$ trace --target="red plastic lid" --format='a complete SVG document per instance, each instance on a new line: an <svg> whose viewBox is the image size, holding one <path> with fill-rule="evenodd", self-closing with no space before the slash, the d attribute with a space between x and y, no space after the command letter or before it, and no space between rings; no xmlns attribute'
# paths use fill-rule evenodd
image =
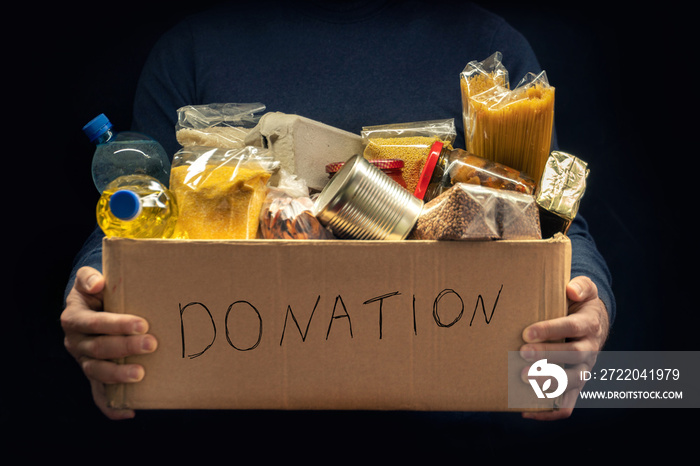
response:
<svg viewBox="0 0 700 466"><path fill-rule="evenodd" d="M432 177L434 170L443 148L443 143L437 140L432 146L423 168L414 193L414 196L422 200L425 194Z"/></svg>
<svg viewBox="0 0 700 466"><path fill-rule="evenodd" d="M404 161L400 159L380 159L376 160L369 160L373 165L380 169L396 169L404 167ZM326 165L325 169L327 173L336 173L343 166L345 162L334 162Z"/></svg>

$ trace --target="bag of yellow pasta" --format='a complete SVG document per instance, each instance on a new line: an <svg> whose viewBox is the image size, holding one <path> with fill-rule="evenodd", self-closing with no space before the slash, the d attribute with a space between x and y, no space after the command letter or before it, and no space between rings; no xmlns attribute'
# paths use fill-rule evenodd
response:
<svg viewBox="0 0 700 466"><path fill-rule="evenodd" d="M535 180L540 179L551 150L554 118L554 100L555 88L549 84L545 71L538 74L528 73L514 89L510 89L508 72L501 62L502 54L498 51L482 62L470 61L460 75L466 149L471 153L516 169L525 173Z"/></svg>
<svg viewBox="0 0 700 466"><path fill-rule="evenodd" d="M404 161L404 166L402 175L407 189L413 194L420 178L421 172L429 155L433 143L437 141L443 142L447 146L452 147L456 137L456 130L453 119L444 119L369 126L362 127L361 136L365 145L363 156L369 160L379 160L398 159Z"/></svg>
<svg viewBox="0 0 700 466"><path fill-rule="evenodd" d="M238 150L196 146L181 149L174 155L170 181L170 187L180 207L180 212L174 237L182 239L251 239L257 236L260 211L266 195L268 180L279 164L265 150L248 146Z"/></svg>

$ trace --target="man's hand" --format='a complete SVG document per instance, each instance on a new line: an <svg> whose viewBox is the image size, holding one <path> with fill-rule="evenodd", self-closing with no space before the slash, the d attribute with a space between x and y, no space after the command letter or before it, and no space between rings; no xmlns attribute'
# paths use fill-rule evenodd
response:
<svg viewBox="0 0 700 466"><path fill-rule="evenodd" d="M568 301L568 316L535 323L524 329L523 338L526 343L521 348L521 353L526 360L530 360L528 355L549 351L596 352L601 350L607 338L609 329L609 317L605 306L598 296L597 287L588 277L579 276L571 280L567 286L566 290ZM523 413L523 417L541 420L553 420L567 418L572 414L574 408L565 408L548 412L529 412ZM570 383L564 395L563 404L572 407L582 386ZM569 363L583 363L584 361L577 361L575 352ZM589 360L585 363L591 364Z"/></svg>
<svg viewBox="0 0 700 466"><path fill-rule="evenodd" d="M158 344L152 335L147 335L148 323L142 318L131 315L103 312L103 297L102 293L105 283L103 275L98 271L89 267L84 267L78 270L75 283L67 298L67 305L61 315L61 322L65 335L64 343L67 350L77 361L90 382L94 401L101 411L110 419L126 419L134 416L133 410L114 409L108 406L105 391L105 384L138 382L144 377L144 368L139 364L117 364L111 360L128 356L153 352Z"/></svg>

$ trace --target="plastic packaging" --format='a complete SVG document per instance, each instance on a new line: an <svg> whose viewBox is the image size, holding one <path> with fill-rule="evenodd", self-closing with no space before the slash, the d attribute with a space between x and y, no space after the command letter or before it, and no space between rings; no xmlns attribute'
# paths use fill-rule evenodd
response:
<svg viewBox="0 0 700 466"><path fill-rule="evenodd" d="M100 114L83 127L83 131L96 146L92 162L92 178L97 189L101 194L110 182L121 176L136 174L142 174L150 176L156 179L164 185L168 187L171 163L162 145L145 134L130 131L114 132L112 124L104 114Z"/></svg>
<svg viewBox="0 0 700 466"><path fill-rule="evenodd" d="M227 149L239 149L245 146L245 140L252 128L256 126L266 108L263 103L214 103L202 105L190 105L182 107L177 110L176 137L181 146L185 147L192 146L200 146L215 147Z"/></svg>
<svg viewBox="0 0 700 466"><path fill-rule="evenodd" d="M267 193L267 183L271 175L278 167L279 163L270 157L267 151L249 146L239 150L192 146L180 150L174 156L170 183L171 189L177 200L180 213L176 232L177 238L190 239L251 239L257 236L260 212Z"/></svg>
<svg viewBox="0 0 700 466"><path fill-rule="evenodd" d="M561 151L553 151L549 158L536 193L536 201L540 209L540 220L543 237L550 237L557 233L566 234L571 223L577 215L580 203L586 189L586 181L589 174L587 163L575 156Z"/></svg>
<svg viewBox="0 0 700 466"><path fill-rule="evenodd" d="M322 225L313 213L313 201L309 194L309 190L305 181L294 176L283 172L278 186L269 188L260 213L260 235L265 239L333 239L334 237L330 231Z"/></svg>
<svg viewBox="0 0 700 466"><path fill-rule="evenodd" d="M535 180L539 180L551 149L554 118L554 102L555 88L549 84L545 71L538 74L528 73L514 89L510 89L509 75L501 61L502 55L499 51L481 62L473 61L468 63L460 75L460 85L461 89L466 148L470 153L492 160L525 173Z"/></svg>
<svg viewBox="0 0 700 466"><path fill-rule="evenodd" d="M442 143L436 142L433 146L422 172L414 195L428 202L456 183L468 183L498 189L513 191L528 194L534 194L537 185L535 181L526 174L504 165L472 154L462 149L452 149L444 147Z"/></svg>
<svg viewBox="0 0 700 466"><path fill-rule="evenodd" d="M411 239L428 240L479 240L518 239L541 239L538 210L533 196L512 191L506 191L465 183L457 183L432 200L426 203L411 235Z"/></svg>
<svg viewBox="0 0 700 466"><path fill-rule="evenodd" d="M534 196L526 194L510 191L498 191L498 199L497 222L501 240L517 240L540 239L542 238L539 210L535 200Z"/></svg>
<svg viewBox="0 0 700 466"><path fill-rule="evenodd" d="M119 177L108 184L102 193L96 207L96 213L98 224L107 237L152 238L170 238L173 234L178 216L177 204L173 195L160 181L149 176L136 174Z"/></svg>
<svg viewBox="0 0 700 466"><path fill-rule="evenodd" d="M364 145L364 157L369 160L394 159L399 159L404 161L403 175L406 187L411 193L415 191L421 172L429 154L432 144L437 141L441 141L447 146L451 147L456 137L456 130L453 119L443 119L362 127L361 135Z"/></svg>

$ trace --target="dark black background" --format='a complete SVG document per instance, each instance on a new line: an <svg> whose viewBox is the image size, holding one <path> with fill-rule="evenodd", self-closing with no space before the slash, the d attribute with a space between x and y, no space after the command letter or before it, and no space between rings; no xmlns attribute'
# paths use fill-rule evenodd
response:
<svg viewBox="0 0 700 466"><path fill-rule="evenodd" d="M90 445L103 447L117 457L135 458L140 444L159 455L185 449L197 452L226 451L233 462L252 449L259 455L275 452L283 458L306 458L324 450L324 458L355 453L372 457L368 446L378 447L380 453L431 452L467 457L480 449L490 455L508 454L523 459L567 448L575 459L595 460L606 454L630 457L654 451L670 455L688 448L688 430L680 422L692 422L695 410L579 410L568 420L552 423L522 422L517 415L496 415L498 427L483 428L402 414L380 413L223 413L139 413L134 421L108 422L92 404L89 388L77 365L64 351L59 321L64 287L75 254L93 227L96 195L89 173L93 148L80 129L96 114L105 112L119 129L131 126L131 103L140 69L157 37L187 14L221 2L207 1L178 5L125 1L100 5L54 3L33 11L25 6L5 21L15 22L19 33L6 33L5 73L10 78L4 111L6 184L4 230L9 277L5 354L3 422L13 433L1 442L30 455L52 440L61 441L63 454L73 455ZM591 173L581 209L612 272L619 312L606 349L635 351L697 350L694 274L697 166L694 80L697 76L691 68L689 12L673 2L653 9L621 7L610 2L479 2L505 18L528 38L557 91L556 122L560 148L588 161Z"/></svg>

